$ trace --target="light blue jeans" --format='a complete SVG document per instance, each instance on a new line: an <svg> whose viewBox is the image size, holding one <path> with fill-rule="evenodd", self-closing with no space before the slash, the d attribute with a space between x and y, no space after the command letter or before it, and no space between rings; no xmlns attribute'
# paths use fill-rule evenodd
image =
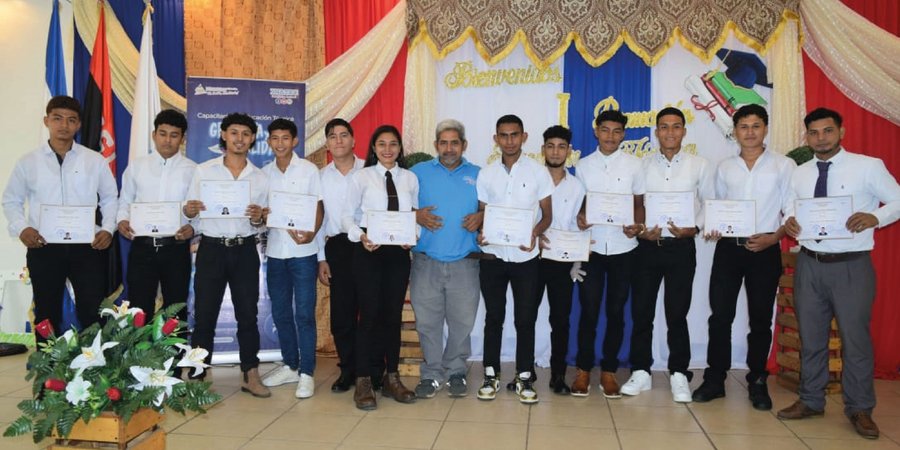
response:
<svg viewBox="0 0 900 450"><path fill-rule="evenodd" d="M316 254L304 257L282 259L268 257L267 270L267 286L272 305L273 320L277 330L283 361L286 365L302 374L313 375L316 362L316 342L317 334L315 314L316 300L316 282L318 266Z"/></svg>

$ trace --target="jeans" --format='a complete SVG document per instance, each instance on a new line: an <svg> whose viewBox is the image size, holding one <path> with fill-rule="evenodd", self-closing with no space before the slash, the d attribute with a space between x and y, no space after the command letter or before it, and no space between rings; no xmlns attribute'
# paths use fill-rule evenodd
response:
<svg viewBox="0 0 900 450"><path fill-rule="evenodd" d="M508 262L498 259L481 261L479 279L485 304L484 347L483 365L499 371L503 327L507 305L507 288L511 285L513 295L514 323L516 331L516 373L534 371L535 333L535 326L539 306L542 299L539 257L520 263Z"/></svg>
<svg viewBox="0 0 900 450"><path fill-rule="evenodd" d="M315 353L317 333L315 313L316 305L316 284L318 265L316 254L304 257L282 259L269 257L267 264L267 286L272 305L272 314L277 331L283 362L295 371L299 368L300 373L312 376L315 369L316 357Z"/></svg>

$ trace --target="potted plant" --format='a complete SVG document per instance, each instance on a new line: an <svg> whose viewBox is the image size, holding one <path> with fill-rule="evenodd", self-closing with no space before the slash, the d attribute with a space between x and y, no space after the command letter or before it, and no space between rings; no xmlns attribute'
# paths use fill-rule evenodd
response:
<svg viewBox="0 0 900 450"><path fill-rule="evenodd" d="M222 397L210 390L211 382L183 381L172 376L174 367L193 368L196 376L209 366L203 363L208 351L189 347L186 340L178 335L186 329L186 323L178 320L176 314L185 307L184 303L172 305L159 311L151 323L146 324L146 313L138 308L130 308L127 300L118 307L109 301L101 305L100 316L107 319L105 325L94 324L79 332L68 330L58 336L48 320L38 323L34 331L44 339L28 359L29 367L26 379L33 382L33 397L17 404L23 414L6 428L4 436L15 436L31 433L36 443L50 436L69 438L74 429L89 429L85 425L100 417L113 417L125 424L137 416L154 428L162 419L159 415L166 407L182 414L186 411L205 412L205 407L219 401ZM149 414L159 418L155 421L142 419ZM95 440L89 438L72 436L73 440Z"/></svg>

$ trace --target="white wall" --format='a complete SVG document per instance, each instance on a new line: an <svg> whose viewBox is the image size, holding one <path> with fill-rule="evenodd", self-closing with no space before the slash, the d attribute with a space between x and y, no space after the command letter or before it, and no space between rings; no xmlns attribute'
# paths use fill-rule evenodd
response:
<svg viewBox="0 0 900 450"><path fill-rule="evenodd" d="M0 189L5 187L15 163L21 156L37 147L42 139L44 109L48 96L44 79L46 46L52 2L48 0L1 0L0 5L0 60L3 68L0 72L0 137ZM25 265L25 248L16 237L9 236L6 218L0 213L0 270L21 270ZM73 18L71 6L68 0L61 0L60 5L60 16L69 90L71 96L73 46Z"/></svg>

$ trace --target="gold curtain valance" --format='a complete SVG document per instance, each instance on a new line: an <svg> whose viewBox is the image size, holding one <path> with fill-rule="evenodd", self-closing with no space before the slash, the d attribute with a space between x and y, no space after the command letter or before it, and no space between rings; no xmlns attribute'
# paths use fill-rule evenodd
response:
<svg viewBox="0 0 900 450"><path fill-rule="evenodd" d="M664 0L650 1L628 0L563 0L551 1L529 0L504 1L478 0L409 0L407 14L407 30L411 48L419 43L426 43L439 59L460 46L467 38L472 37L483 58L492 64L506 57L519 42L523 43L527 54L538 67L545 67L562 55L573 41L584 59L593 66L599 66L613 56L623 42L649 65L655 64L677 38L688 49L706 62L710 61L732 30L746 44L763 54L779 34L786 21L798 18L799 0Z"/></svg>

